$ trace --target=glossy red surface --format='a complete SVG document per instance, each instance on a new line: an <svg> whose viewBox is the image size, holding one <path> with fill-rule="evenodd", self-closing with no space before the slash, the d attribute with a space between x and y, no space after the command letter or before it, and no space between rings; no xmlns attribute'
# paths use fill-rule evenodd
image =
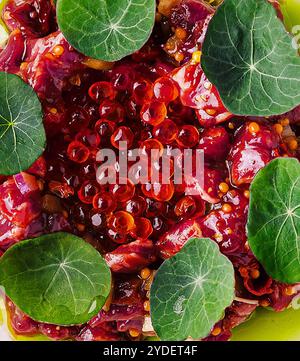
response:
<svg viewBox="0 0 300 361"><path fill-rule="evenodd" d="M209 237L217 242L221 250L234 264L237 281L237 295L243 298L266 303L277 311L286 308L292 297L286 294L286 286L269 278L249 250L245 229L247 217L250 184L256 172L277 156L295 156L298 152L290 150L269 119L241 119L230 114L223 105L216 89L206 78L193 52L201 48L207 25L213 12L212 8L194 0L185 0L171 11L171 18L157 22L151 39L141 50L129 57L116 63L110 70L94 70L86 65L86 58L73 49L57 29L54 19L54 7L46 0L24 1L10 0L4 9L3 17L12 32L6 48L0 52L0 70L17 73L34 88L43 104L44 120L48 139L46 152L28 171L12 177L0 177L0 255L12 244L40 234L64 230L80 236L93 245L105 258L112 271L114 287L105 307L86 325L65 328L34 322L8 300L12 325L16 333L30 335L41 332L53 339L104 340L132 339L130 329L138 333L137 339L142 338L143 317L149 313L143 306L148 299L152 273L164 260L176 254L191 237ZM136 182L127 181L121 185L119 176L113 185L99 185L96 180L96 173L101 162L96 160L97 151L104 148L118 150L120 141L126 140L129 151L137 147L142 154L149 154L151 149L157 150L156 166L161 174L162 151L179 148L180 154L171 163L170 184L166 185L160 182L140 184L142 180L150 180L142 172L148 164L132 169ZM185 147L202 150L204 154L204 184L200 183L195 174L195 167L182 185L174 182L174 164L181 161ZM207 339L224 340L229 338L231 328L244 321L255 309L256 305L235 301ZM296 110L288 114L293 127L298 114ZM144 267L149 267L151 276L144 280L142 276ZM184 56L175 62L177 52ZM112 168L119 168L119 158Z"/></svg>

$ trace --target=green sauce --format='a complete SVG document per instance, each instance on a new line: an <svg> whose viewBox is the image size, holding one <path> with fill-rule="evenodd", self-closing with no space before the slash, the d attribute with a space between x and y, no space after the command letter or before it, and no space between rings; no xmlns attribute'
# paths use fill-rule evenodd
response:
<svg viewBox="0 0 300 361"><path fill-rule="evenodd" d="M293 26L300 25L300 0L279 0L284 18L285 23L289 31L291 31Z"/></svg>
<svg viewBox="0 0 300 361"><path fill-rule="evenodd" d="M4 6L7 1L8 0L0 0L0 14L2 14L2 10ZM3 26L5 26L1 18L0 19L0 24Z"/></svg>
<svg viewBox="0 0 300 361"><path fill-rule="evenodd" d="M3 48L6 43L6 42L8 38L8 32L7 28L1 18L0 16L0 48ZM7 0L0 0L0 14L2 13L2 9L5 4Z"/></svg>
<svg viewBox="0 0 300 361"><path fill-rule="evenodd" d="M259 308L250 319L233 330L233 335L231 339L233 341L300 341L300 310L295 310L291 308L288 309L283 312L275 312L267 309Z"/></svg>

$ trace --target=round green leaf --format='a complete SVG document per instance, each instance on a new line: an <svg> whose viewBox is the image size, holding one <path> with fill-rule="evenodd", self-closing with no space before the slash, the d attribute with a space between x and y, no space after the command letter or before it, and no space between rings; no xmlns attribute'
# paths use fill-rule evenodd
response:
<svg viewBox="0 0 300 361"><path fill-rule="evenodd" d="M29 168L39 156L43 153L46 139L43 124L42 106L39 100L33 89L20 78L16 75L0 72L0 166L0 174L5 175L9 175L16 174Z"/></svg>
<svg viewBox="0 0 300 361"><path fill-rule="evenodd" d="M300 104L300 58L292 45L292 39L285 29L283 24L278 18L272 5L265 0L225 0L216 12L209 25L203 47L202 62L203 69L208 78L217 88L225 107L234 114L239 115L267 116L285 113Z"/></svg>
<svg viewBox="0 0 300 361"><path fill-rule="evenodd" d="M281 282L292 283L300 282L300 165L298 160L294 158L277 158L269 163L266 167L260 170L255 177L250 188L250 202L247 228L249 245L254 254L264 267L267 273L273 278Z"/></svg>
<svg viewBox="0 0 300 361"><path fill-rule="evenodd" d="M188 241L181 251L171 258L166 260L157 271L150 291L151 318L153 326L159 337L163 340L183 340L190 336L196 339L206 337L216 322L220 320L224 311L232 302L234 298L234 270L232 264L225 256L221 254L216 243L207 238L200 239L194 238Z"/></svg>
<svg viewBox="0 0 300 361"><path fill-rule="evenodd" d="M0 285L4 286L5 292L20 309L35 320L60 325L67 325L82 324L88 321L100 311L110 291L111 279L110 270L101 256L93 247L80 238L67 233L54 233L33 239L20 242L8 249L0 259Z"/></svg>
<svg viewBox="0 0 300 361"><path fill-rule="evenodd" d="M133 53L141 48L149 38L154 25L155 17L156 4L155 0L81 0L57 0L57 17L59 26L65 37L72 46L84 54L91 57L107 61L115 61Z"/></svg>

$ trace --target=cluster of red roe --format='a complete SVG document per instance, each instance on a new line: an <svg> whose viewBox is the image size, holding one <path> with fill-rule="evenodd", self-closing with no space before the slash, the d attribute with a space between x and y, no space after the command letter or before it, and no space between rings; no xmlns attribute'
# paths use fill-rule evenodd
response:
<svg viewBox="0 0 300 361"><path fill-rule="evenodd" d="M293 119L295 112L272 121L264 119L243 119L235 117L225 109L215 88L207 79L201 68L201 46L206 28L213 11L199 1L185 0L173 9L169 19L160 15L151 38L143 49L114 65L86 58L72 49L53 23L54 11L47 0L20 2L10 0L4 10L3 17L12 31L7 47L0 54L0 69L18 74L34 88L43 103L48 141L46 153L25 173L12 177L0 179L0 254L17 241L42 234L62 230L80 235L103 254L113 273L113 285L110 297L101 312L85 326L67 327L41 324L30 319L8 301L12 326L17 334L30 335L41 333L55 339L100 340L140 339L153 333L149 323L149 291L155 270L163 260L177 253L189 238L205 236L214 240L235 265L237 283L236 294L238 298L226 311L225 316L213 329L208 339L224 340L230 338L230 330L248 317L258 305L273 307L276 311L286 308L297 291L295 287L280 284L268 277L249 249L245 232L249 195L249 186L256 172L277 156L297 156L298 143L292 133L287 116ZM153 149L157 150L156 168L160 169L163 150L192 148L204 150L204 187L193 174L182 184L174 184L172 171L169 184L150 183L150 179L141 179L141 169L131 168L135 183L128 179L101 186L96 179L96 173L101 163L96 160L97 152L105 147L121 152L120 143L126 141L129 150L136 148L146 155ZM189 195L190 188L197 189L197 194Z"/></svg>

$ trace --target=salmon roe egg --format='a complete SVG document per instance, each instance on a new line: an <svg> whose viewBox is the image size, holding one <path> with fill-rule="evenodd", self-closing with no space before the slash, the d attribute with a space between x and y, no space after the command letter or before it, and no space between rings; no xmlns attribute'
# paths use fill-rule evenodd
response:
<svg viewBox="0 0 300 361"><path fill-rule="evenodd" d="M149 81L145 80L139 80L133 84L133 98L137 104L141 105L145 103L150 101L153 95L152 85Z"/></svg>
<svg viewBox="0 0 300 361"><path fill-rule="evenodd" d="M121 126L120 128L119 126L111 136L111 144L116 148L122 150L130 148L132 146L134 138L134 135L130 128L125 126ZM121 142L125 143L127 144L121 144Z"/></svg>
<svg viewBox="0 0 300 361"><path fill-rule="evenodd" d="M292 139L288 141L288 145L289 149L293 151L297 150L298 146L298 143L296 139Z"/></svg>
<svg viewBox="0 0 300 361"><path fill-rule="evenodd" d="M222 207L222 211L226 213L230 213L232 210L232 208L230 204L226 203L224 203Z"/></svg>
<svg viewBox="0 0 300 361"><path fill-rule="evenodd" d="M171 78L167 77L163 77L158 79L157 79L154 84L153 89L154 96L160 101L166 103L168 103L174 100L178 97L179 93L178 89L175 83Z"/></svg>
<svg viewBox="0 0 300 361"><path fill-rule="evenodd" d="M178 51L178 53L177 51L174 55L175 60L178 62L179 62L183 61L184 57L184 54L183 53Z"/></svg>
<svg viewBox="0 0 300 361"><path fill-rule="evenodd" d="M89 158L90 152L88 148L83 144L82 143L77 141L74 141L70 143L68 147L67 152L69 159L77 163L84 163Z"/></svg>
<svg viewBox="0 0 300 361"><path fill-rule="evenodd" d="M219 185L219 190L223 193L227 193L229 189L229 185L225 182L221 182Z"/></svg>
<svg viewBox="0 0 300 361"><path fill-rule="evenodd" d="M219 335L222 331L223 330L219 327L215 327L212 331L211 333L213 337L214 335L215 337Z"/></svg>
<svg viewBox="0 0 300 361"><path fill-rule="evenodd" d="M144 268L140 271L140 275L142 279L146 280L151 274L151 270L148 268Z"/></svg>
<svg viewBox="0 0 300 361"><path fill-rule="evenodd" d="M113 214L111 218L109 220L109 227L113 229L113 231L123 234L125 234L132 230L135 226L135 224L134 219L132 215L125 211L117 211L117 212Z"/></svg>
<svg viewBox="0 0 300 361"><path fill-rule="evenodd" d="M117 102L112 100L106 99L100 103L99 111L100 117L114 122L117 123L124 121L125 113L123 106Z"/></svg>
<svg viewBox="0 0 300 361"><path fill-rule="evenodd" d="M98 103L100 103L104 98L113 99L115 96L115 92L113 87L111 83L109 82L104 81L100 81L95 83L89 88L88 93L91 99Z"/></svg>
<svg viewBox="0 0 300 361"><path fill-rule="evenodd" d="M65 128L64 130L69 134L76 134L84 129L88 127L90 119L88 114L83 108L76 106L72 106L67 109L67 110L64 116L64 122Z"/></svg>
<svg viewBox="0 0 300 361"><path fill-rule="evenodd" d="M281 124L277 123L273 125L273 127L275 131L278 135L281 135L283 131L283 126Z"/></svg>
<svg viewBox="0 0 300 361"><path fill-rule="evenodd" d="M282 126L286 126L289 125L290 122L288 118L285 118L281 120L280 123Z"/></svg>
<svg viewBox="0 0 300 361"><path fill-rule="evenodd" d="M125 202L133 198L135 191L135 186L132 182L132 181L128 179L118 184L110 184L109 189L115 199L119 202Z"/></svg>
<svg viewBox="0 0 300 361"><path fill-rule="evenodd" d="M95 130L100 137L100 140L101 144L106 143L107 143L107 139L110 139L111 135L112 135L116 128L116 124L114 122L107 120L103 119L101 119L97 121L94 127Z"/></svg>
<svg viewBox="0 0 300 361"><path fill-rule="evenodd" d="M81 201L86 204L92 204L94 196L99 192L99 188L96 182L92 181L87 181L83 183L78 192L78 196Z"/></svg>
<svg viewBox="0 0 300 361"><path fill-rule="evenodd" d="M261 300L259 304L259 305L263 307L267 307L271 304L270 303L268 300Z"/></svg>
<svg viewBox="0 0 300 361"><path fill-rule="evenodd" d="M190 125L183 125L180 130L178 134L176 140L179 146L185 147L189 147L191 148L195 146L199 143L200 137L198 129L194 126Z"/></svg>
<svg viewBox="0 0 300 361"><path fill-rule="evenodd" d="M138 184L147 182L150 178L152 174L152 170L150 166L149 165L148 159L142 159L142 156L140 160L138 163L132 165L129 170L128 172L128 176L133 183L134 181L134 184Z"/></svg>
<svg viewBox="0 0 300 361"><path fill-rule="evenodd" d="M99 134L95 133L88 129L86 129L80 132L75 136L75 140L82 142L85 145L89 147L98 147L100 142L100 138Z"/></svg>
<svg viewBox="0 0 300 361"><path fill-rule="evenodd" d="M64 51L64 47L60 45L56 45L52 50L52 54L55 56L60 57L62 54L63 56Z"/></svg>
<svg viewBox="0 0 300 361"><path fill-rule="evenodd" d="M250 191L249 190L245 190L243 193L245 198L249 199L250 197Z"/></svg>
<svg viewBox="0 0 300 361"><path fill-rule="evenodd" d="M175 32L175 36L179 39L181 40L185 40L187 36L187 31L183 28L180 27L176 28Z"/></svg>
<svg viewBox="0 0 300 361"><path fill-rule="evenodd" d="M151 155L151 150L158 151L158 156L162 156L164 149L164 148L161 142L156 139L147 139L140 145L140 149L142 154L147 156L150 157Z"/></svg>
<svg viewBox="0 0 300 361"><path fill-rule="evenodd" d="M116 206L116 202L112 196L108 193L100 192L102 193L97 193L93 198L93 208L97 210L100 213L104 212L109 213L115 210L117 205Z"/></svg>
<svg viewBox="0 0 300 361"><path fill-rule="evenodd" d="M209 116L213 116L216 115L217 111L216 109L210 108L206 108L205 111Z"/></svg>
<svg viewBox="0 0 300 361"><path fill-rule="evenodd" d="M146 301L145 301L143 305L144 309L146 312L150 312L150 301L148 300Z"/></svg>
<svg viewBox="0 0 300 361"><path fill-rule="evenodd" d="M290 286L289 286L285 288L284 293L288 296L293 296L291 295L295 294L295 290L294 287Z"/></svg>
<svg viewBox="0 0 300 361"><path fill-rule="evenodd" d="M153 128L153 136L158 139L161 143L166 144L170 144L176 139L178 132L178 128L176 124L170 119L165 119L161 124Z"/></svg>
<svg viewBox="0 0 300 361"><path fill-rule="evenodd" d="M166 105L162 102L155 100L150 101L152 102L143 105L140 115L141 115L141 119L144 123L149 124L155 126L163 122L165 119L167 115L167 110Z"/></svg>
<svg viewBox="0 0 300 361"><path fill-rule="evenodd" d="M248 126L248 129L250 133L255 134L259 132L260 128L259 124L255 122L251 122Z"/></svg>
<svg viewBox="0 0 300 361"><path fill-rule="evenodd" d="M135 226L133 230L130 233L133 237L143 239L148 239L151 234L152 234L153 230L151 222L147 218L141 217L137 217L133 220L135 221Z"/></svg>
<svg viewBox="0 0 300 361"><path fill-rule="evenodd" d="M146 202L144 198L140 196L137 196L127 201L124 208L125 208L126 211L130 213L134 216L139 216L143 213L146 208Z"/></svg>
<svg viewBox="0 0 300 361"><path fill-rule="evenodd" d="M145 216L148 217L155 217L160 215L166 212L166 204L162 202L154 200L149 197L150 198L146 198L146 207ZM145 187L144 190L147 191L147 188L151 190L151 187Z"/></svg>
<svg viewBox="0 0 300 361"><path fill-rule="evenodd" d="M134 338L138 337L140 334L140 332L138 330L134 329L130 329L129 332L130 336Z"/></svg>
<svg viewBox="0 0 300 361"><path fill-rule="evenodd" d="M163 156L158 159L154 160L151 164L151 180L154 181L163 181L163 183L167 182L174 174L174 162L172 158L167 155L164 154Z"/></svg>
<svg viewBox="0 0 300 361"><path fill-rule="evenodd" d="M166 202L170 200L173 196L174 192L174 186L172 182L168 184L163 184L156 182L152 184L150 183L143 184L141 188L145 196L149 197L161 202Z"/></svg>
<svg viewBox="0 0 300 361"><path fill-rule="evenodd" d="M251 278L256 279L258 279L260 276L260 271L257 269L252 269L250 273L251 277Z"/></svg>

